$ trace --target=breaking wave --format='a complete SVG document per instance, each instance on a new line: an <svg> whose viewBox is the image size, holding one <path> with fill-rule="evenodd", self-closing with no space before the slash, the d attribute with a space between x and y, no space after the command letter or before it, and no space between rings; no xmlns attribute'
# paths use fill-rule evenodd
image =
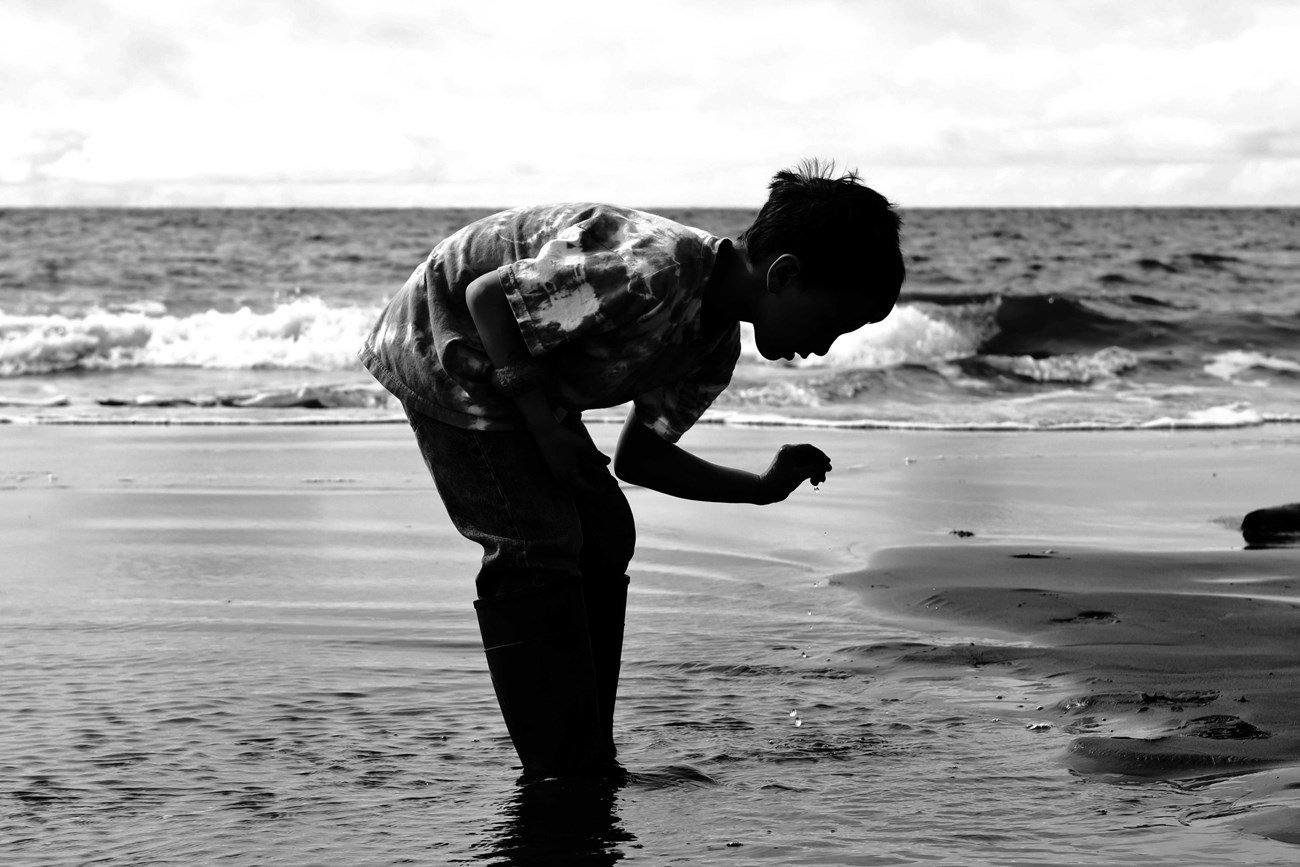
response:
<svg viewBox="0 0 1300 867"><path fill-rule="evenodd" d="M948 429L1214 427L1297 421L1292 396L1300 384L1300 317L1184 307L1138 294L1097 297L1005 296L992 293L910 292L885 321L839 338L825 357L772 362L759 357L748 325L742 329L742 356L731 386L718 400L710 417L743 423L811 423L871 427L938 427ZM0 379L8 381L0 406L37 408L67 406L66 391L80 392L73 401L120 408L302 408L397 413L398 407L362 370L356 354L381 308L299 295L258 309L206 310L178 316L154 300L75 312L0 313Z"/></svg>
<svg viewBox="0 0 1300 867"><path fill-rule="evenodd" d="M318 298L300 297L261 314L244 307L230 314L212 310L181 317L168 315L157 305L140 309L91 310L81 315L0 315L0 377L82 370L110 370L130 368L193 367L215 369L277 369L340 370L354 367L358 348L379 312L377 308L331 307Z"/></svg>

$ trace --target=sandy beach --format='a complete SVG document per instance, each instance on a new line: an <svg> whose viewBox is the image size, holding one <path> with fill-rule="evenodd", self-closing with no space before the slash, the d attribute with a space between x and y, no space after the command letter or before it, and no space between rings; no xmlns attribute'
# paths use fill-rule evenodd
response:
<svg viewBox="0 0 1300 867"><path fill-rule="evenodd" d="M1238 525L1249 510L1300 500L1300 432L1286 425L1220 431L1068 433L947 433L699 426L684 443L709 458L760 470L778 443L811 441L830 453L836 468L825 485L768 508L692 504L629 488L639 524L617 738L632 779L608 791L520 792L482 663L470 607L477 550L455 535L402 425L129 426L0 425L0 622L9 699L0 716L0 838L23 864L204 862L253 863L535 863L528 856L586 857L581 863L966 864L1097 863L1294 864L1300 831L1300 549L1245 550ZM612 449L616 426L593 425L597 442Z"/></svg>

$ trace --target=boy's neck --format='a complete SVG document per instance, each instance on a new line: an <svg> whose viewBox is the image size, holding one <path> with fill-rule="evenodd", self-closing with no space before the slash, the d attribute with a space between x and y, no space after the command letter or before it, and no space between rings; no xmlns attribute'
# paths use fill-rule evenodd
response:
<svg viewBox="0 0 1300 867"><path fill-rule="evenodd" d="M739 321L752 323L756 299L766 288L766 271L755 268L742 248L732 242L721 245L710 278L704 289L704 314L710 330Z"/></svg>

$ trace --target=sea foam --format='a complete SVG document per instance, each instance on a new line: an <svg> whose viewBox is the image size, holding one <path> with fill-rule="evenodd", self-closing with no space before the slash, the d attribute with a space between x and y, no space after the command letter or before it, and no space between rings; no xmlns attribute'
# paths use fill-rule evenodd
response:
<svg viewBox="0 0 1300 867"><path fill-rule="evenodd" d="M1300 363L1267 355L1259 352L1235 350L1217 354L1209 358L1203 369L1207 374L1234 383L1246 371L1256 369L1287 373L1300 373Z"/></svg>
<svg viewBox="0 0 1300 867"><path fill-rule="evenodd" d="M1040 383L1061 383L1086 384L1113 378L1125 371L1138 366L1138 356L1131 351L1117 347L1109 347L1088 355L1064 355L1045 358L1035 358L1031 356L986 356L982 362L990 368L1018 377Z"/></svg>
<svg viewBox="0 0 1300 867"><path fill-rule="evenodd" d="M950 315L922 304L901 304L883 321L838 337L825 357L797 358L786 365L801 368L865 369L883 369L910 364L933 365L968 356L975 352L990 326L989 316L968 310L962 315ZM752 326L742 323L742 358L755 363L762 360L755 345Z"/></svg>
<svg viewBox="0 0 1300 867"><path fill-rule="evenodd" d="M0 376L10 377L27 374L148 367L195 367L219 369L272 369L341 370L355 365L356 352L379 312L377 308L333 307L314 297L300 297L259 313L246 307L229 313L212 310L181 317L163 314L156 309L91 310L78 317L58 314L20 316L0 314Z"/></svg>

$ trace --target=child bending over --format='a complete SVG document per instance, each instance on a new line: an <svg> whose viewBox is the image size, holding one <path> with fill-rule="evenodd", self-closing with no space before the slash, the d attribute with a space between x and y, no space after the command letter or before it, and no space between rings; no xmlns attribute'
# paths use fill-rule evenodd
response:
<svg viewBox="0 0 1300 867"><path fill-rule="evenodd" d="M804 481L821 482L832 468L828 456L811 445L784 445L764 472L754 473L706 462L675 444L729 383L740 352L740 322L751 322L758 351L769 360L824 355L838 336L883 319L896 303L904 277L897 212L852 172L834 178L832 167L813 161L774 176L767 203L735 242L637 210L598 204L564 204L510 209L470 224L439 243L387 306L360 353L369 371L401 401L434 482L458 531L484 548L475 605L495 693L527 777L616 772L612 725L635 529L628 503L580 419L584 410L632 402L612 463L618 479L678 497L704 501L768 504L783 500Z"/></svg>

